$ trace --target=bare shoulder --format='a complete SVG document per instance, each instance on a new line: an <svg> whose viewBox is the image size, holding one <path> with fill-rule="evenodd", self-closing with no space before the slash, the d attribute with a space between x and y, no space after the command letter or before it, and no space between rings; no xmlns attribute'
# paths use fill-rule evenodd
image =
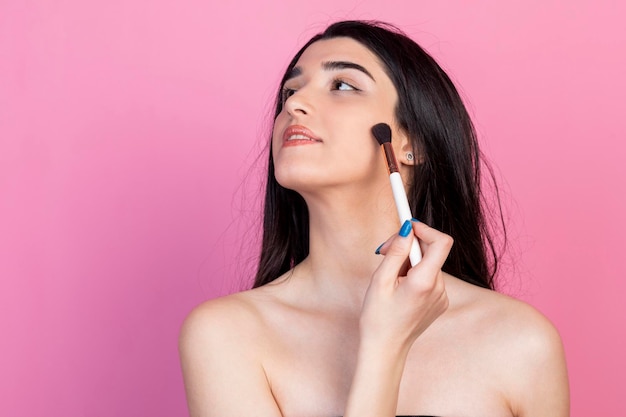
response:
<svg viewBox="0 0 626 417"><path fill-rule="evenodd" d="M250 414L265 416L281 415L272 396L263 365L263 355L267 350L268 337L266 336L260 298L264 298L261 291L252 290L208 301L196 307L187 317L182 326L179 339L179 347L181 364L191 416Z"/></svg>
<svg viewBox="0 0 626 417"><path fill-rule="evenodd" d="M225 337L253 337L261 323L258 318L258 307L248 291L206 301L194 308L186 318L181 329L180 343L192 342L199 338L208 340L215 337L221 340Z"/></svg>
<svg viewBox="0 0 626 417"><path fill-rule="evenodd" d="M568 379L564 351L560 335L554 325L540 312L532 306L524 302L496 292L475 287L465 283L453 282L452 286L457 295L457 311L452 313L466 317L468 330L481 337L474 337L484 359L485 368L492 368L493 375L497 375L500 384L515 415L524 416L544 415L565 416L569 415L569 396Z"/></svg>
<svg viewBox="0 0 626 417"><path fill-rule="evenodd" d="M263 359L262 354L269 351L267 344L271 343L272 339L269 335L268 318L273 307L277 302L265 288L257 288L206 301L193 309L183 322L179 337L179 349L183 360L188 356L193 356L196 364L203 354L222 358L237 357L240 364L244 358L250 362L262 363Z"/></svg>
<svg viewBox="0 0 626 417"><path fill-rule="evenodd" d="M239 344L246 341L254 341L254 346L259 346L264 341L269 341L268 332L272 317L276 315L276 311L284 307L285 303L281 298L279 286L269 284L263 287L253 289L206 301L193 309L185 319L181 329L179 341L181 345L197 343L217 343L227 345L233 343Z"/></svg>
<svg viewBox="0 0 626 417"><path fill-rule="evenodd" d="M527 303L497 292L479 288L464 283L461 285L471 287L466 289L463 301L459 310L468 313L476 319L476 325L499 340L499 345L504 347L512 354L527 356L528 360L537 361L548 354L560 352L562 348L560 335L551 321L535 308Z"/></svg>

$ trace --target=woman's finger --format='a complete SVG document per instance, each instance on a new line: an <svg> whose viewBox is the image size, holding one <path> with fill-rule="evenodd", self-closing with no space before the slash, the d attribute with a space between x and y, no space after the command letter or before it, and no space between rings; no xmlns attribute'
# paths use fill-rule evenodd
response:
<svg viewBox="0 0 626 417"><path fill-rule="evenodd" d="M434 273L438 272L442 267L446 260L452 247L453 243L452 237L420 222L413 223L413 230L415 235L423 244L423 257L421 262L412 269Z"/></svg>
<svg viewBox="0 0 626 417"><path fill-rule="evenodd" d="M382 281L394 283L400 272L408 257L412 241L414 238L412 231L412 222L405 221L398 234L393 237L383 244L380 253L384 253L385 257L375 272L373 277L373 281Z"/></svg>

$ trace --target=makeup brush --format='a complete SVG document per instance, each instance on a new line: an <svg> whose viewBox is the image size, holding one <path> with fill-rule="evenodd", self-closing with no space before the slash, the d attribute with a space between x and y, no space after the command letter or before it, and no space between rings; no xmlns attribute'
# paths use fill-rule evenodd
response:
<svg viewBox="0 0 626 417"><path fill-rule="evenodd" d="M379 123L372 127L371 130L373 135L384 151L389 173L392 190L400 222L402 223L413 218L406 193L399 170L398 165L391 142L392 134L389 125L385 123ZM409 256L411 265L414 266L421 261L422 255L417 239L413 239L412 245Z"/></svg>

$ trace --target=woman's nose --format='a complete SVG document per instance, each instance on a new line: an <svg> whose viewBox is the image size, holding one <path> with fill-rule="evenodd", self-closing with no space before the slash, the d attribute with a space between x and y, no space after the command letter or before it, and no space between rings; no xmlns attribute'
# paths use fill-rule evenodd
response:
<svg viewBox="0 0 626 417"><path fill-rule="evenodd" d="M294 92L287 99L284 106L287 112L291 115L306 115L311 113L313 107L312 106L310 95L302 89L300 89Z"/></svg>

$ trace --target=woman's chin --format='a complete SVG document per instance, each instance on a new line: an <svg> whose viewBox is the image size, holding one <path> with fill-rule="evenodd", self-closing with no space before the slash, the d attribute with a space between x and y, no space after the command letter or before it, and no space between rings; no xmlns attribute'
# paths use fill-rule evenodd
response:
<svg viewBox="0 0 626 417"><path fill-rule="evenodd" d="M297 191L304 189L316 188L322 186L331 179L330 176L326 170L318 166L304 166L304 164L289 164L291 165L275 166L275 177L277 182L283 187Z"/></svg>
<svg viewBox="0 0 626 417"><path fill-rule="evenodd" d="M319 183L319 178L313 178L305 176L281 175L276 174L276 180L278 184L287 189L295 191L299 193L309 193L314 192L323 188L323 183Z"/></svg>

